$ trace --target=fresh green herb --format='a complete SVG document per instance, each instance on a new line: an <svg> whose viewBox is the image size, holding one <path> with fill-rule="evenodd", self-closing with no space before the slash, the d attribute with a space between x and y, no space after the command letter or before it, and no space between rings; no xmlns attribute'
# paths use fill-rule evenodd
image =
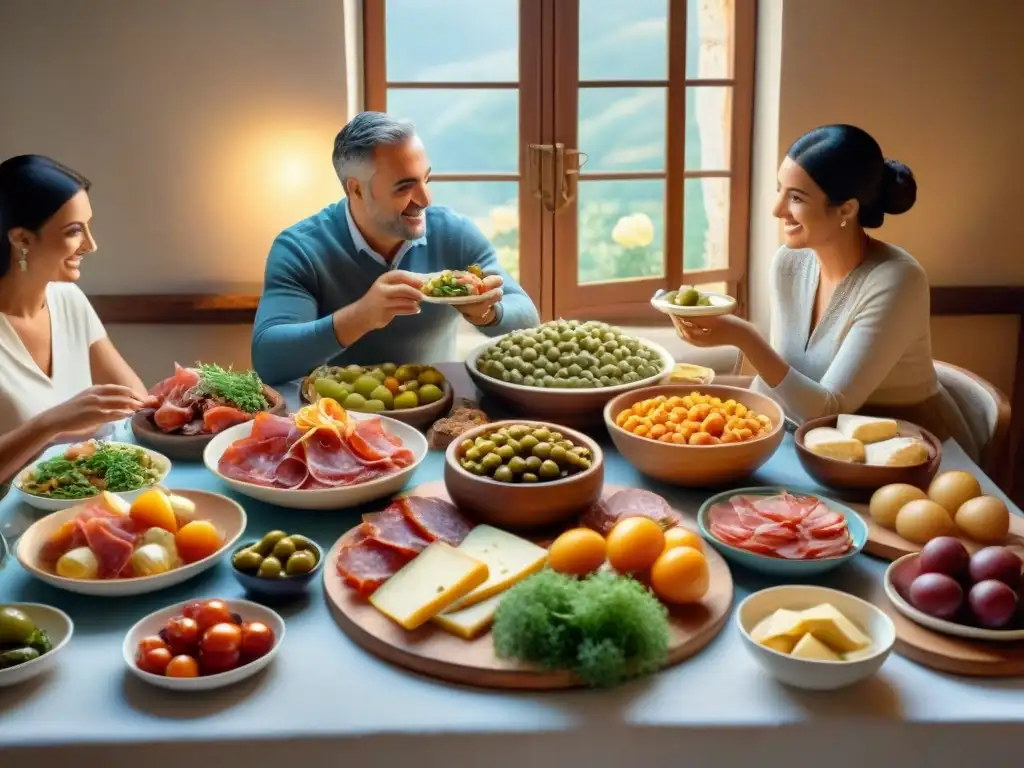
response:
<svg viewBox="0 0 1024 768"><path fill-rule="evenodd" d="M647 588L632 578L601 571L584 579L578 579L546 569L513 586L500 601L493 627L494 646L499 657L513 658L549 669L572 671L591 687L605 687L657 670L666 662L669 638L668 612Z"/></svg>
<svg viewBox="0 0 1024 768"><path fill-rule="evenodd" d="M264 394L264 384L254 371L239 372L223 368L215 364L198 364L197 368L200 376L197 393L201 396L208 396L225 401L248 413L255 413L269 409L269 404Z"/></svg>
<svg viewBox="0 0 1024 768"><path fill-rule="evenodd" d="M32 648L40 654L46 653L52 650L52 643L44 630L36 628L29 637L25 645Z"/></svg>
<svg viewBox="0 0 1024 768"><path fill-rule="evenodd" d="M97 496L103 489L116 493L136 490L153 484L159 477L159 469L153 465L150 455L140 448L99 443L91 453L85 451L72 460L62 455L39 463L23 482L22 489L34 495L57 499L77 500Z"/></svg>

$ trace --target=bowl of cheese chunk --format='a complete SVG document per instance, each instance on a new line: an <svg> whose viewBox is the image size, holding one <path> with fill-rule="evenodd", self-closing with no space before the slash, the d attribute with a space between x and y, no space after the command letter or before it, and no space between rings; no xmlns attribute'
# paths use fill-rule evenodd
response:
<svg viewBox="0 0 1024 768"><path fill-rule="evenodd" d="M883 486L898 483L907 484L926 489L938 471L942 456L941 442L927 430L906 421L851 414L829 415L808 421L798 428L794 436L798 458L804 468L820 485L867 495Z"/></svg>

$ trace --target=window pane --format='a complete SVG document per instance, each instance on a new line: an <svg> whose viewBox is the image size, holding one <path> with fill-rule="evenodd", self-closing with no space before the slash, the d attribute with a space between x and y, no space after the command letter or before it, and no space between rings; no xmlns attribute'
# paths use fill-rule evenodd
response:
<svg viewBox="0 0 1024 768"><path fill-rule="evenodd" d="M518 182L431 182L430 187L433 197L432 204L448 206L457 212L470 218L491 241L494 245L499 263L518 281L519 277L519 240Z"/></svg>
<svg viewBox="0 0 1024 768"><path fill-rule="evenodd" d="M663 241L665 184L659 180L631 180L627 181L581 181L578 186L578 283L586 283L631 278L664 276Z"/></svg>
<svg viewBox="0 0 1024 768"><path fill-rule="evenodd" d="M584 80L661 79L667 79L667 0L579 0L579 79Z"/></svg>
<svg viewBox="0 0 1024 768"><path fill-rule="evenodd" d="M388 81L449 82L456 81L518 81L518 0L428 0L386 0L386 66Z"/></svg>
<svg viewBox="0 0 1024 768"><path fill-rule="evenodd" d="M579 91L579 147L588 156L584 171L616 171L661 170L665 169L666 88L584 88Z"/></svg>
<svg viewBox="0 0 1024 768"><path fill-rule="evenodd" d="M686 75L687 79L721 79L733 77L734 48L734 10L735 0L688 0L687 5L687 52Z"/></svg>
<svg viewBox="0 0 1024 768"><path fill-rule="evenodd" d="M726 178L698 178L684 180L684 273L699 270L721 269L728 267L728 245L730 180Z"/></svg>
<svg viewBox="0 0 1024 768"><path fill-rule="evenodd" d="M687 87L686 100L687 121L686 126L686 155L685 166L687 170L729 170L732 112L732 87L705 87Z"/></svg>
<svg viewBox="0 0 1024 768"><path fill-rule="evenodd" d="M701 293L717 293L729 295L729 290L727 282L722 281L722 282L698 284L693 287Z"/></svg>
<svg viewBox="0 0 1024 768"><path fill-rule="evenodd" d="M518 92L514 90L437 89L421 90L391 89L388 93L387 111L394 116L413 120L425 145L434 172L518 172Z"/></svg>

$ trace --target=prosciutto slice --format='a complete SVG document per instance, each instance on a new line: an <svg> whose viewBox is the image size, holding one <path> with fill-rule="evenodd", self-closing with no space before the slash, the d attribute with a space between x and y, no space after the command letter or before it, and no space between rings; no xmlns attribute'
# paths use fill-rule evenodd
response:
<svg viewBox="0 0 1024 768"><path fill-rule="evenodd" d="M411 496L397 499L394 504L418 533L429 541L439 540L453 546L461 544L474 525L461 513L455 505L446 500L429 497Z"/></svg>
<svg viewBox="0 0 1024 768"><path fill-rule="evenodd" d="M780 494L767 496L748 496L738 495L712 506L708 512L708 527L712 535L726 544L770 557L797 560L819 559L840 556L850 551L853 545L845 515L830 509L816 497L794 495L784 491Z"/></svg>
<svg viewBox="0 0 1024 768"><path fill-rule="evenodd" d="M364 596L368 596L412 559L413 555L407 555L366 536L363 531L358 531L352 541L339 551L336 567L339 574L348 585Z"/></svg>
<svg viewBox="0 0 1024 768"><path fill-rule="evenodd" d="M202 421L204 426L204 431L213 434L218 433L238 424L246 422L252 419L251 415L240 409L228 406L217 405L207 409L203 413Z"/></svg>
<svg viewBox="0 0 1024 768"><path fill-rule="evenodd" d="M400 467L408 466L414 459L412 452L403 446L400 439L386 432L380 419L371 419L356 422L353 432L349 438L349 443L354 453L359 457L369 462L376 462L386 460L390 460Z"/></svg>
<svg viewBox="0 0 1024 768"><path fill-rule="evenodd" d="M618 522L629 517L647 517L662 525L671 525L679 522L679 517L671 508L666 500L653 492L640 489L623 489L598 502L582 514L581 523L603 535L607 535Z"/></svg>
<svg viewBox="0 0 1024 768"><path fill-rule="evenodd" d="M86 542L98 561L98 578L103 579L131 576L127 573L137 535L129 530L130 526L120 523L110 517L97 515L83 520L79 517L79 523Z"/></svg>

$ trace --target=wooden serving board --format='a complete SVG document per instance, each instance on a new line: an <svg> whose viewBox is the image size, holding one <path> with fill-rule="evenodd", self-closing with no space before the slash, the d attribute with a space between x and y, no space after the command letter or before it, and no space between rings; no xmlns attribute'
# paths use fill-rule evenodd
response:
<svg viewBox="0 0 1024 768"><path fill-rule="evenodd" d="M864 551L877 557L892 561L911 553L919 552L922 545L915 544L903 538L893 530L885 528L877 524L868 512L868 505L863 503L845 502L861 516L868 528L868 539ZM1010 511L1010 531L1003 543L1024 557L1024 517ZM985 546L965 537L960 538L971 553Z"/></svg>
<svg viewBox="0 0 1024 768"><path fill-rule="evenodd" d="M578 686L582 683L569 673L546 671L516 662L499 659L495 654L490 631L473 641L463 640L430 623L410 632L402 628L380 613L343 582L334 565L339 551L355 534L357 527L343 535L328 553L324 571L325 592L334 616L345 633L362 648L386 661L429 676L460 684L492 688L544 690ZM670 645L667 666L675 665L696 654L716 636L726 622L733 599L734 589L731 575L725 560L709 545L703 549L710 569L710 589L701 604L670 608ZM405 494L448 499L443 482L437 481L422 485ZM614 486L604 486L603 498L621 489ZM696 529L688 516L680 513L688 522L687 527Z"/></svg>

